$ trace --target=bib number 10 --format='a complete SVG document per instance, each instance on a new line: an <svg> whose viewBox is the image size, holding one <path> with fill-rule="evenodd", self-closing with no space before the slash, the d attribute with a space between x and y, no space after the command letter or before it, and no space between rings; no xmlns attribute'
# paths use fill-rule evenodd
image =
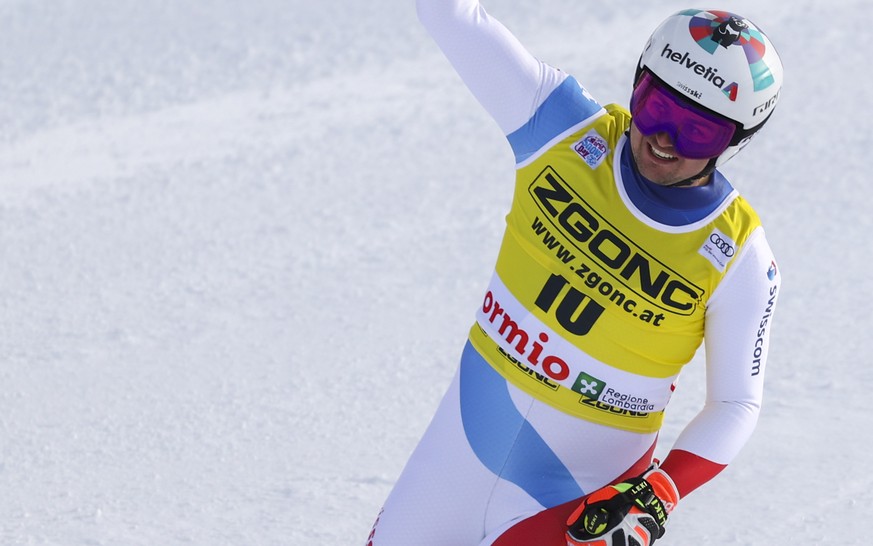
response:
<svg viewBox="0 0 873 546"><path fill-rule="evenodd" d="M554 311L554 315L558 322L567 332L579 336L586 335L591 329L604 311L604 307L579 290L571 286L565 294L565 288L569 285L569 281L561 275L553 274L546 282L536 300L535 305L544 312L550 313L557 302L557 306Z"/></svg>

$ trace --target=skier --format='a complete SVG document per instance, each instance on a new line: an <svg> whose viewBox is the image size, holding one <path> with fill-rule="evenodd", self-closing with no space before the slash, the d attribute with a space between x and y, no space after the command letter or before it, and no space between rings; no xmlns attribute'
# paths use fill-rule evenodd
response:
<svg viewBox="0 0 873 546"><path fill-rule="evenodd" d="M494 274L484 295L455 376L430 425L391 492L368 539L372 546L650 545L662 536L667 518L680 500L725 469L751 435L759 415L771 324L781 276L756 213L717 169L744 147L772 115L783 81L782 63L769 39L748 19L723 11L683 10L669 17L653 32L638 61L629 108L600 104L573 77L534 58L477 0L417 0L419 18L472 92L505 133L518 165L515 192ZM706 405L685 428L660 466L652 458L662 419L680 371L706 341Z"/></svg>

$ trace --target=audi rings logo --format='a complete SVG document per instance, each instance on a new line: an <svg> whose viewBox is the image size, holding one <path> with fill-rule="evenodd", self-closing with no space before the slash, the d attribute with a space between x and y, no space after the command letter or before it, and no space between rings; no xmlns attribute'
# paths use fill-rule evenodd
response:
<svg viewBox="0 0 873 546"><path fill-rule="evenodd" d="M735 253L735 249L731 242L724 239L717 233L713 233L708 240L714 245L727 257L732 257Z"/></svg>
<svg viewBox="0 0 873 546"><path fill-rule="evenodd" d="M704 257L720 272L724 272L728 263L736 253L737 245L730 237L715 227L706 239L704 239L703 244L699 250L699 254Z"/></svg>

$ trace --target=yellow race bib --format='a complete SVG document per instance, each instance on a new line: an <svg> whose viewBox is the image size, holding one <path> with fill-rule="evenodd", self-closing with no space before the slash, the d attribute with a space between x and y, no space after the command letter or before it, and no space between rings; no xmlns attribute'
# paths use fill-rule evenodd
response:
<svg viewBox="0 0 873 546"><path fill-rule="evenodd" d="M506 379L528 393L572 415L625 430L650 433L659 429L679 371L693 356L703 339L706 303L730 266L733 256L760 222L751 207L735 193L701 222L679 227L660 225L637 210L624 193L617 154L623 145L630 118L626 111L611 104L604 115L587 125L575 128L541 154L519 166L514 197L494 275L469 337L479 352Z"/></svg>

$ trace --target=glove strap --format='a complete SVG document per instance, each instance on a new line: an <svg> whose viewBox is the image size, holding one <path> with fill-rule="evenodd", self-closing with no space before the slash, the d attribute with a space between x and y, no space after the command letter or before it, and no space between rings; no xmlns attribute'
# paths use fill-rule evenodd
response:
<svg viewBox="0 0 873 546"><path fill-rule="evenodd" d="M663 528L667 520L668 512L664 504L655 492L650 482L645 479L641 479L638 483L630 483L631 487L622 494L627 497L640 509L646 512L654 518L660 528Z"/></svg>
<svg viewBox="0 0 873 546"><path fill-rule="evenodd" d="M680 500L677 488L668 474L658 468L654 468L642 476L651 486L654 492L655 496L659 501L664 510L665 515L669 515Z"/></svg>

